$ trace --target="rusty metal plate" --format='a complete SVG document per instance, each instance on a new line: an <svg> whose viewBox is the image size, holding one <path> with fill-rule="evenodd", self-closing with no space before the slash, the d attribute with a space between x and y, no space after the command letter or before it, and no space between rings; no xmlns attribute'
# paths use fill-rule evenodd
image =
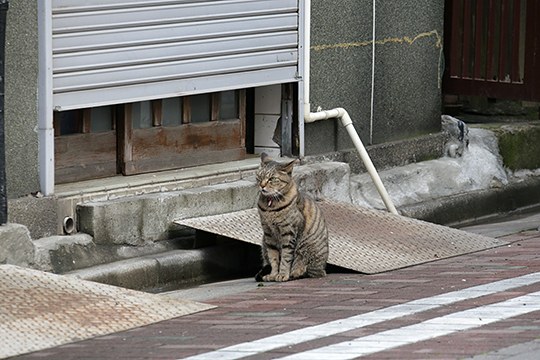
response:
<svg viewBox="0 0 540 360"><path fill-rule="evenodd" d="M213 308L213 306L195 302L172 299L165 296L145 293L82 280L72 277L62 276L9 265L0 265L0 358L9 357L52 347L133 328Z"/></svg>
<svg viewBox="0 0 540 360"><path fill-rule="evenodd" d="M367 274L378 273L482 250L507 244L503 241L389 213L359 207L349 204L325 201L319 202L329 229L329 243L330 251L328 263ZM174 221L178 224L259 245L263 235L258 214L256 208L232 213Z"/></svg>

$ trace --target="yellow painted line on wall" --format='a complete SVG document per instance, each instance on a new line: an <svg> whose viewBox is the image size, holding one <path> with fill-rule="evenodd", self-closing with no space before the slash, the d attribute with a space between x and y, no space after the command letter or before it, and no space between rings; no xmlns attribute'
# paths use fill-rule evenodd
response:
<svg viewBox="0 0 540 360"><path fill-rule="evenodd" d="M442 48L442 38L439 34L437 30L432 30L432 31L421 33L413 37L405 36L400 38L398 37L387 38L375 41L375 45L383 45L391 43L404 44L411 45L417 41L423 38L428 38L432 37L436 40L435 44L435 48ZM311 50L316 51L320 51L332 49L346 49L350 48L368 46L372 45L373 41L369 40L366 41L332 44L315 45L311 47Z"/></svg>
<svg viewBox="0 0 540 360"><path fill-rule="evenodd" d="M411 45L421 39L428 38L435 38L434 48L439 49L438 70L438 88L441 88L441 67L443 51L443 40L437 30L431 30L431 31L420 33L413 37L408 36L398 37L391 37L378 40L375 41L375 45L398 44L404 44ZM373 42L371 39L366 41L352 42L347 43L329 44L315 45L310 48L313 51L321 51L335 49L347 49L359 47L372 46Z"/></svg>

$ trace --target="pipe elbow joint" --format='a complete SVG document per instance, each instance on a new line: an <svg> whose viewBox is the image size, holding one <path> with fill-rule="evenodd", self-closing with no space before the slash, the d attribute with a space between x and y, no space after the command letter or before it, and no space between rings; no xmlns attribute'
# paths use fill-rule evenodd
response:
<svg viewBox="0 0 540 360"><path fill-rule="evenodd" d="M347 111L343 108L336 108L336 109L338 112L340 120L343 126L346 127L353 124L351 119Z"/></svg>

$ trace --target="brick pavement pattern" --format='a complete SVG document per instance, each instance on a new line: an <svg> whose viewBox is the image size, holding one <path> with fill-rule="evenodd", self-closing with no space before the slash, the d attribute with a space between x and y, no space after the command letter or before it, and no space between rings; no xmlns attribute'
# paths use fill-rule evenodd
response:
<svg viewBox="0 0 540 360"><path fill-rule="evenodd" d="M365 275L354 273L332 273L321 279L305 279L269 286L258 286L254 281L253 290L204 301L218 307L208 311L177 318L151 325L20 356L15 359L178 359L220 349L229 346L360 314L419 299L540 271L540 232L530 231L501 238L511 243L505 246L375 275ZM540 312L536 311L521 316L513 317L484 326L402 346L366 356L367 359L460 359L534 343L540 336ZM436 317L510 299L540 290L540 282L534 284L455 303L334 335L257 354L246 359L272 359L417 323Z"/></svg>

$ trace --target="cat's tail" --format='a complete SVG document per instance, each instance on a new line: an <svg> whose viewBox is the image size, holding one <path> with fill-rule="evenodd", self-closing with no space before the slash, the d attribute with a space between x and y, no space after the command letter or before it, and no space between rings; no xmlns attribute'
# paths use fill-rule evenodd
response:
<svg viewBox="0 0 540 360"><path fill-rule="evenodd" d="M258 282L262 282L263 280L263 276L270 274L271 270L271 266L269 265L265 265L255 276L255 280Z"/></svg>

